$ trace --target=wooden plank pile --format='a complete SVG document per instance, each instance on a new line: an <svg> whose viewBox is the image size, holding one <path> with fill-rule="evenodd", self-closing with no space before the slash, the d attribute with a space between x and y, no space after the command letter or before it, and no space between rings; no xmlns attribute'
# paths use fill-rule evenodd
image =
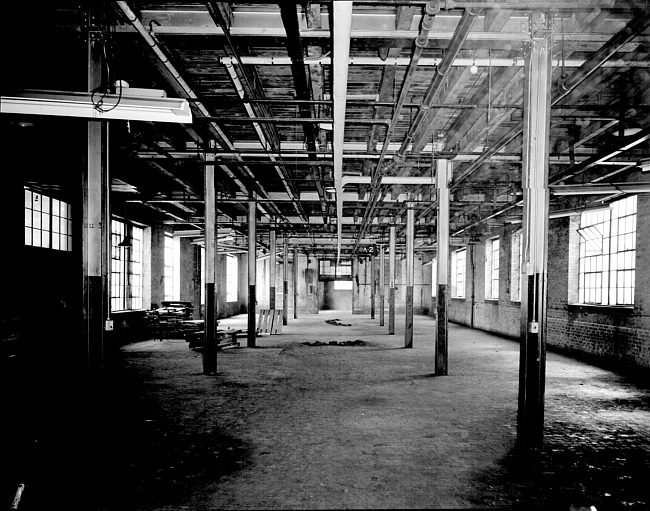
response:
<svg viewBox="0 0 650 511"><path fill-rule="evenodd" d="M280 309L260 309L259 314L256 332L257 336L264 333L275 334L282 334L282 315L283 311Z"/></svg>
<svg viewBox="0 0 650 511"><path fill-rule="evenodd" d="M204 320L189 320L183 322L184 332L184 337L189 344L189 348L198 351L203 351L205 342L204 329ZM243 331L239 329L227 328L217 328L217 351L233 347L238 347L239 345L237 338Z"/></svg>

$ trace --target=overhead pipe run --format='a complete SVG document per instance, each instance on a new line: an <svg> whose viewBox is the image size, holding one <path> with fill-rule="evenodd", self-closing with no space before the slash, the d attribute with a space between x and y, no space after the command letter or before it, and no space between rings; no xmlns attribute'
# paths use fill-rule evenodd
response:
<svg viewBox="0 0 650 511"><path fill-rule="evenodd" d="M454 60L457 56L479 14L466 10L461 18L440 66L436 68L434 76L428 88L419 110L402 144L397 152L393 157L392 166L398 166L405 161L406 153L412 143L417 146L426 131L426 127L421 128L430 108L448 73ZM365 232L365 226L369 217L373 214L377 204L378 196L377 189L374 187L372 196L366 209L365 221L360 230L359 239Z"/></svg>
<svg viewBox="0 0 650 511"><path fill-rule="evenodd" d="M428 1L425 7L425 13L422 18L420 31L414 42L413 52L404 79L398 100L395 106L391 122L385 137L379 159L372 173L372 187L368 206L366 207L353 252L355 251L360 241L363 237L378 196L378 189L377 184L382 171L382 166L394 131L399 120L400 114L411 87L415 72L424 48L428 45L429 32L433 24L435 15L440 11L440 4L439 0Z"/></svg>
<svg viewBox="0 0 650 511"><path fill-rule="evenodd" d="M470 58L456 57L451 63L451 67L469 67L473 65L480 67L523 67L524 61L523 57L500 58ZM379 57L368 57L350 56L348 66L408 66L412 60L408 57L387 58L383 60ZM258 66L267 65L292 65L291 57L265 56L240 56L241 64ZM644 61L628 61L620 59L603 63L603 67L629 67L650 68L650 62ZM558 57L553 63L553 67L578 68L587 62L583 59L567 59L563 61ZM327 55L322 57L304 59L304 65L331 65L333 59ZM421 67L436 67L442 64L443 58L437 57L435 58L421 58L417 64ZM235 65L239 63L235 57L223 56L217 58L219 63L225 65Z"/></svg>
<svg viewBox="0 0 650 511"><path fill-rule="evenodd" d="M285 2L279 2L281 16L287 38L285 42L290 61L293 80L297 99L310 100L311 93L305 68L304 55L299 26L297 7L295 3ZM303 122L303 130L306 141L307 150L310 155L315 155L317 148L316 144L317 134L316 127L307 122ZM326 198L322 184L324 178L322 169L318 166L316 170L317 174L315 182L320 198L320 203L323 219L327 214L327 207ZM311 118L311 106L301 103L299 107L300 117L306 120Z"/></svg>
<svg viewBox="0 0 650 511"><path fill-rule="evenodd" d="M337 265L340 258L343 210L343 202L342 198L343 190L342 178L343 168L343 152L348 74L348 65L352 12L352 1L338 1L333 3L334 32L333 39L334 43L333 78L333 169L334 185L336 192L337 244Z"/></svg>
<svg viewBox="0 0 650 511"><path fill-rule="evenodd" d="M621 183L607 183L587 184L555 185L550 187L551 194L558 196L593 195L624 193L629 194L650 193L650 182L625 182Z"/></svg>
<svg viewBox="0 0 650 511"><path fill-rule="evenodd" d="M453 62L456 58L474 23L478 17L478 13L474 13L468 9L464 13L458 25L440 66L436 67L434 73L434 77L422 101L421 107L412 123L408 133L394 159L397 163L403 161L404 156L410 145L417 146L426 132L428 127L424 122L430 110L430 107L443 84L451 67Z"/></svg>
<svg viewBox="0 0 650 511"><path fill-rule="evenodd" d="M633 18L624 28L615 35L583 64L579 69L566 79L562 81L558 84L558 92L553 99L552 105L554 105L567 95L579 84L594 72L601 67L623 46L650 26L650 17L646 11L645 15L641 13Z"/></svg>
<svg viewBox="0 0 650 511"><path fill-rule="evenodd" d="M436 183L435 178L431 176L382 176L377 184L382 185L429 185L434 186ZM370 176L342 176L342 186L344 187L349 184L358 184L371 185L372 181Z"/></svg>
<svg viewBox="0 0 650 511"><path fill-rule="evenodd" d="M126 1L116 1L117 5L122 11L132 25L155 54L163 68L176 83L176 85L169 82L178 94L192 100L199 115L200 116L209 116L210 113L201 102L196 94L171 62L156 40L143 25L139 19L131 9ZM211 132L221 143L220 145L227 147L230 150L235 151L235 146L228 138L224 132L214 123L210 123L209 127ZM242 192L247 193L250 192L243 183L224 165L220 166L238 186ZM258 188L258 192L263 196L267 195L248 168L244 167L249 177Z"/></svg>
<svg viewBox="0 0 650 511"><path fill-rule="evenodd" d="M639 35L643 33L646 28L650 26L650 14L646 10L645 13L635 17L622 29L605 43L597 52L559 86L558 92L554 94L550 106L554 106L565 97L596 70L604 65L623 46ZM516 126L506 134L485 153L474 161L461 175L454 179L452 189L456 188L472 174L513 139L524 131L522 126Z"/></svg>
<svg viewBox="0 0 650 511"><path fill-rule="evenodd" d="M245 101L245 93L244 88L233 66L231 65L226 65L226 68L238 94L243 103L246 110L249 116L249 121L253 122L253 126L263 147L269 147L271 145L267 138L258 121L263 120L255 117L255 113L250 104ZM273 155L269 153L269 158L276 164L275 168L282 183L287 193L295 200L296 194L286 170L281 161L278 161ZM297 203L293 204L297 214L304 217L305 215L304 211L301 211ZM213 118L216 120L219 118Z"/></svg>

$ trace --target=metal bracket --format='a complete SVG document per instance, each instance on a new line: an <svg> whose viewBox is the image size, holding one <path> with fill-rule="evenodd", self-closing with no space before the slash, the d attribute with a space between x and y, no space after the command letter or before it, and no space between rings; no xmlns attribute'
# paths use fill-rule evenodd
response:
<svg viewBox="0 0 650 511"><path fill-rule="evenodd" d="M534 11L529 18L529 32L532 39L542 39L550 36L553 32L553 18L547 12Z"/></svg>

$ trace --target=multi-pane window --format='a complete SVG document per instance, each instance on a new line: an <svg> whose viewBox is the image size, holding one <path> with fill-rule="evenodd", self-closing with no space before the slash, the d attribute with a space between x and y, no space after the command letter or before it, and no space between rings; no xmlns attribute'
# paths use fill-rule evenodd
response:
<svg viewBox="0 0 650 511"><path fill-rule="evenodd" d="M433 258L431 263L432 271L431 285L432 291L432 295L430 296L434 297L437 296L437 258Z"/></svg>
<svg viewBox="0 0 650 511"><path fill-rule="evenodd" d="M110 299L111 311L135 309L142 308L143 282L143 245L144 229L135 226L131 226L117 220L112 220L111 225L111 295ZM123 243L128 239L131 243Z"/></svg>
<svg viewBox="0 0 650 511"><path fill-rule="evenodd" d="M68 203L47 196L25 188L25 245L67 251L72 251L72 231L71 208Z"/></svg>
<svg viewBox="0 0 650 511"><path fill-rule="evenodd" d="M319 261L319 272L320 276L338 277L345 276L351 276L352 272L352 268L351 261L339 261L338 265L333 261L324 259Z"/></svg>
<svg viewBox="0 0 650 511"><path fill-rule="evenodd" d="M129 253L130 257L130 282L131 308L138 309L143 307L143 245L144 229L135 226L131 226L131 245Z"/></svg>
<svg viewBox="0 0 650 511"><path fill-rule="evenodd" d="M610 210L582 213L578 232L580 236L579 253L579 269L578 298L580 303L606 305L625 305L632 304L634 299L636 243L636 196L629 197L612 203Z"/></svg>
<svg viewBox="0 0 650 511"><path fill-rule="evenodd" d="M169 301L180 299L180 239L173 237L171 233L166 233L164 243L164 299Z"/></svg>
<svg viewBox="0 0 650 511"><path fill-rule="evenodd" d="M494 238L486 240L485 275L485 299L497 300L499 296L499 256L500 242L499 238Z"/></svg>
<svg viewBox="0 0 650 511"><path fill-rule="evenodd" d="M465 298L466 261L466 249L461 249L451 253L451 296L454 298Z"/></svg>
<svg viewBox="0 0 650 511"><path fill-rule="evenodd" d="M226 258L226 302L235 302L238 298L238 260L236 256L228 254Z"/></svg>
<svg viewBox="0 0 650 511"><path fill-rule="evenodd" d="M206 252L205 247L201 245L200 248L200 253L201 275L201 289L200 296L201 304L205 304L205 298L206 276L206 269L205 258Z"/></svg>
<svg viewBox="0 0 650 511"><path fill-rule="evenodd" d="M523 248L522 243L522 231L520 230L511 234L511 254L510 277L510 291L511 301L520 302L521 300L521 279L522 257Z"/></svg>

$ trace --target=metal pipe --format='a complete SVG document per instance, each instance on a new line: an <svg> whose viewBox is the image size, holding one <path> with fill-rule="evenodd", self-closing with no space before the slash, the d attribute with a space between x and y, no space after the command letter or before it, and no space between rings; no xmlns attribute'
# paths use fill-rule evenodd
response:
<svg viewBox="0 0 650 511"><path fill-rule="evenodd" d="M396 155L394 159L398 161L402 160L411 142L414 147L418 145L425 134L428 127L424 121L430 109L429 104L431 104L435 98L443 84L454 60L458 54L474 23L478 17L478 13L475 13L469 10L465 10L462 17L457 26L453 37L442 61L440 65L436 67L434 77L430 84L422 101L422 105L410 127L409 131Z"/></svg>
<svg viewBox="0 0 650 511"><path fill-rule="evenodd" d="M311 92L307 77L303 55L303 48L296 4L288 2L279 2L280 13L287 38L285 43L291 63L291 70L297 99L309 100ZM314 126L308 122L302 122L308 152L312 156L316 151L316 144L317 132ZM323 174L321 167L315 167L316 178L315 182L320 199L321 210L324 220L327 214L327 199L321 185ZM309 120L312 116L311 107L306 104L299 104L300 117Z"/></svg>
<svg viewBox="0 0 650 511"><path fill-rule="evenodd" d="M152 50L168 75L167 80L170 84L180 96L192 100L195 107L195 112L198 114L195 119L202 116L210 116L209 112L201 102L198 97L171 62L156 40L147 30L139 19L131 9L126 1L118 1L117 4L135 29ZM235 146L217 124L211 123L209 128L215 137L222 142L222 145L235 152ZM246 193L250 192L243 183L226 167L220 167L228 173L229 177L235 182L242 192ZM245 166L244 169L259 193L263 196L267 196L266 191L260 186L255 177ZM196 134L196 138L201 139Z"/></svg>
<svg viewBox="0 0 650 511"><path fill-rule="evenodd" d="M226 65L227 70L239 97L244 103L244 107L249 117L247 118L237 118L244 122L248 121L253 122L253 126L258 137L263 147L272 147L271 143L258 123L260 118L255 117L255 113L250 105L244 101L246 94L242 83L232 65ZM296 193L292 186L287 170L281 165L276 165L275 168L279 178L288 194L295 199ZM205 119L211 122L215 121L220 123L222 118L209 116L204 116ZM305 217L304 213L299 207L296 201L293 205L298 215ZM269 153L269 159L275 160L274 154Z"/></svg>
<svg viewBox="0 0 650 511"><path fill-rule="evenodd" d="M560 82L558 86L558 91L553 99L552 105L554 105L571 92L572 90L606 62L624 45L643 32L646 28L650 26L650 16L646 11L645 15L634 16L628 24L616 34L584 63L578 70L565 80Z"/></svg>
<svg viewBox="0 0 650 511"><path fill-rule="evenodd" d="M333 4L334 30L333 94L333 158L334 166L333 170L334 186L336 191L337 245L337 264L340 258L341 237L342 233L343 202L342 197L343 151L346 109L346 102L348 75L347 65L349 55L352 12L352 1L338 1Z"/></svg>
<svg viewBox="0 0 650 511"><path fill-rule="evenodd" d="M593 195L620 193L650 193L650 182L625 182L623 183L610 183L559 185L551 186L550 189L551 194L558 196Z"/></svg>
<svg viewBox="0 0 650 511"><path fill-rule="evenodd" d="M479 104L466 104L432 103L429 108L469 109L484 108L500 108L504 109L521 108L521 104L499 104L495 105ZM253 104L268 104L297 105L302 103L309 104L320 104L331 105L333 101L327 100L306 100L282 99L255 99L247 98L245 102ZM395 107L395 102L383 101L352 99L348 97L346 101L347 106L355 105L373 108L378 107ZM420 108L421 102L415 103L403 103L402 108ZM588 109L588 105L563 106L562 108ZM612 108L607 105L601 105L592 107L596 109ZM323 120L323 122L331 122L331 120ZM208 104L209 100L202 100ZM649 63L647 67L650 67Z"/></svg>
<svg viewBox="0 0 650 511"><path fill-rule="evenodd" d="M422 19L421 24L420 31L414 42L415 46L402 85L396 106L395 107L391 123L385 136L379 160L372 172L372 189L370 195L369 203L365 210L364 214L357 238L357 244L352 251L355 252L359 242L364 236L370 217L374 211L374 208L378 195L377 183L381 174L383 162L392 136L400 117L402 106L405 102L411 87L411 84L423 50L427 45L429 32L433 24L434 17L440 11L439 0L427 2L425 9L425 14Z"/></svg>
<svg viewBox="0 0 650 511"><path fill-rule="evenodd" d="M431 176L383 176L377 184L380 185L431 185L431 186L435 185L435 179ZM342 183L343 187L349 184L363 184L372 185L372 181L370 176L342 176Z"/></svg>
<svg viewBox="0 0 650 511"><path fill-rule="evenodd" d="M502 58L469 58L457 57L450 61L449 65L453 67L469 67L473 65L480 67L523 67L524 59L520 57ZM353 56L348 59L348 66L407 66L411 62L409 57L388 58L383 60L379 57L367 57ZM261 66L266 65L290 65L292 62L290 57L265 56L240 56L241 64ZM650 63L643 61L626 61L618 59L606 64L606 67L638 67L645 68L650 67ZM576 68L581 66L585 63L585 59L567 59L562 62L560 56L553 63L554 67ZM439 57L434 58L428 57L420 59L418 65L422 67L436 67L441 65L443 58ZM331 65L332 57L325 57L309 58L304 60L304 65ZM217 57L218 62L223 65L236 65L240 63L236 57ZM327 100L292 100L297 104L332 104Z"/></svg>
<svg viewBox="0 0 650 511"><path fill-rule="evenodd" d="M622 4L607 0L600 2L590 2L582 4L573 2L562 3L550 2L538 2L488 3L455 1L453 0L443 0L441 8L445 10L460 9L470 8L503 10L507 9L520 11L543 10L583 10L604 9L631 10L630 4ZM396 0L401 5L419 6L426 4L427 0ZM355 3L360 5L369 4L374 6L378 4L377 0L355 0ZM389 0L384 3L394 3Z"/></svg>
<svg viewBox="0 0 650 511"><path fill-rule="evenodd" d="M288 124L303 124L307 123L311 124L332 123L333 120L328 118L300 118L278 117L234 117L215 116L211 117L202 117L197 119L214 122L233 123L257 123L261 122L265 123ZM389 125L389 121L380 119L346 119L346 123L350 124L379 125Z"/></svg>
<svg viewBox="0 0 650 511"><path fill-rule="evenodd" d="M650 16L646 12L646 16L637 16L620 31L611 38L589 59L564 82L562 89L554 94L551 102L551 106L555 105L614 55L624 44L643 32L650 23ZM455 189L465 180L514 138L523 132L523 126L515 126L497 142L482 156L473 162L452 184L451 189Z"/></svg>

